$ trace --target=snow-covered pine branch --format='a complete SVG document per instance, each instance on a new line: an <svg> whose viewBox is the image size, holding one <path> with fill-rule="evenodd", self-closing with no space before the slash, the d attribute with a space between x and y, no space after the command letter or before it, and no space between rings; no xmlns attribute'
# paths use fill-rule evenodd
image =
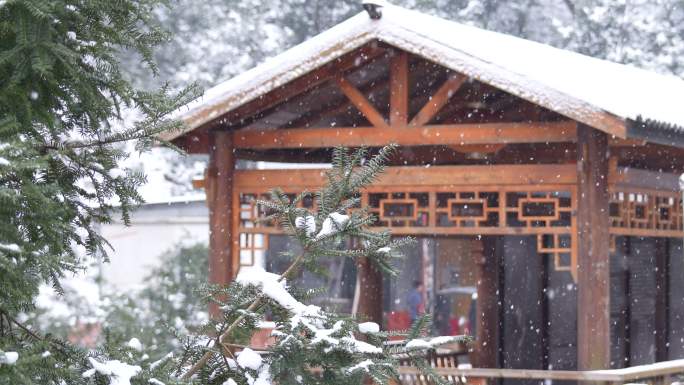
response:
<svg viewBox="0 0 684 385"><path fill-rule="evenodd" d="M315 210L300 207L299 202L309 194L304 192L292 200L278 189L272 192L270 201L257 202L269 214L264 220L279 225L302 249L283 272L268 272L255 266L241 272L227 288L213 288L208 297L221 305L222 314L214 319L204 328L206 335L196 337L179 356L180 378L204 384L245 385L357 384L368 378L379 384L387 383L390 378L396 378L398 362L386 343L390 333L382 332L376 323L362 322L350 316L327 311L318 306L307 304L293 283L301 271L313 265L322 257L349 258L368 257L386 273L393 273L392 260L411 239L393 239L388 231L370 231L369 226L375 219L358 204L358 193L380 174L394 147L390 146L380 150L378 155L370 158L365 149L352 152L339 148L333 152L333 168L327 173L328 184L313 195ZM267 351L259 352L248 347L251 336L266 319L274 325L272 333L274 341ZM343 247L350 238L359 239L358 246L353 251ZM410 355L415 355L415 351L433 348L439 341L410 349Z"/></svg>

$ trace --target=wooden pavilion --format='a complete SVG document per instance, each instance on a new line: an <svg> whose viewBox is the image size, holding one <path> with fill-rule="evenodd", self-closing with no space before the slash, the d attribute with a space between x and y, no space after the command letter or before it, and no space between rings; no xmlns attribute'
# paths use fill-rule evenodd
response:
<svg viewBox="0 0 684 385"><path fill-rule="evenodd" d="M254 222L261 214L253 201L277 186L292 194L322 185L321 169L256 170L235 168L237 159L298 163L327 162L334 146L377 148L391 142L401 145L399 153L382 179L363 193L363 200L379 217L378 226L419 238L419 245L409 257L401 281L423 280L434 312L462 312L456 327L465 325L477 335L471 359L475 367L546 369L594 369L620 367L684 357L684 257L682 253L682 202L676 176L684 171L684 109L679 105L684 92L684 81L448 21L388 5L377 20L362 13L267 62L212 89L179 115L187 124L185 131L168 133L164 136L191 153L209 153L210 162L204 183L210 210L210 280L221 284L230 281L242 266L271 262L275 250L286 246L276 227ZM363 261L358 265L358 280L364 288L357 309L373 319L394 322L402 304L400 293Z"/></svg>

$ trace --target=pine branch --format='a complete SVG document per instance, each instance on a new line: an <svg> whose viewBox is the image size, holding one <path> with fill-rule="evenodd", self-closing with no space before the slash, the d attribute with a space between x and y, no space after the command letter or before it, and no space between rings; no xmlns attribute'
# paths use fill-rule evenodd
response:
<svg viewBox="0 0 684 385"><path fill-rule="evenodd" d="M3 310L0 309L0 315L6 319L9 322L14 324L24 331L27 334L36 340L40 341L44 341L44 338L40 336L33 331L31 330L25 325L14 318L7 312Z"/></svg>
<svg viewBox="0 0 684 385"><path fill-rule="evenodd" d="M255 311L263 302L263 298L259 297L248 306L245 312L239 316L236 320L232 322L228 328L220 334L216 341L220 344L225 344L227 339L247 316L246 313ZM191 377L205 366L215 353L212 351L207 351L200 359L181 376L181 379L186 380L191 378ZM304 259L305 255L303 254L297 257L281 275L278 281L282 281L284 279L297 269Z"/></svg>

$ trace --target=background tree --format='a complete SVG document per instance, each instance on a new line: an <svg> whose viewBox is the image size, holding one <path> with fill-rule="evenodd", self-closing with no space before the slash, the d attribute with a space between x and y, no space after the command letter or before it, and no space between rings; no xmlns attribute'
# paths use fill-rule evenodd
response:
<svg viewBox="0 0 684 385"><path fill-rule="evenodd" d="M165 86L155 91L141 91L124 79L118 57L120 50L126 48L137 52L145 65L155 71L152 49L167 39L167 35L149 16L160 5L160 1L63 1L10 0L0 2L0 293L0 382L16 384L31 383L86 382L74 368L88 364L84 352L42 333L19 320L19 313L32 309L41 284L48 283L60 291L60 278L85 268L86 255L106 255L106 241L98 235L95 224L108 222L116 209L126 222L132 207L142 200L136 189L145 181L144 175L117 167L129 154L120 145L125 142L134 142L136 151L144 151L150 147L157 132L176 129L181 124L168 118L170 113L198 95L193 86L171 94ZM123 123L124 112L129 113Z"/></svg>

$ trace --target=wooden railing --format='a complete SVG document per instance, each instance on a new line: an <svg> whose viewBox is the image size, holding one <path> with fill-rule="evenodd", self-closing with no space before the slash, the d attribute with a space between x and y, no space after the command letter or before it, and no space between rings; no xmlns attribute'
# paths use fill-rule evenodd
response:
<svg viewBox="0 0 684 385"><path fill-rule="evenodd" d="M499 379L511 379L549 381L577 381L577 383L600 383L608 385L635 383L654 385L670 385L675 382L679 382L680 375L684 379L684 359L631 367L622 369L582 371L510 369L478 368L434 367L435 373L441 376L450 383L455 384L492 385ZM428 380L417 367L403 366L399 368L401 385L431 385L434 383Z"/></svg>

